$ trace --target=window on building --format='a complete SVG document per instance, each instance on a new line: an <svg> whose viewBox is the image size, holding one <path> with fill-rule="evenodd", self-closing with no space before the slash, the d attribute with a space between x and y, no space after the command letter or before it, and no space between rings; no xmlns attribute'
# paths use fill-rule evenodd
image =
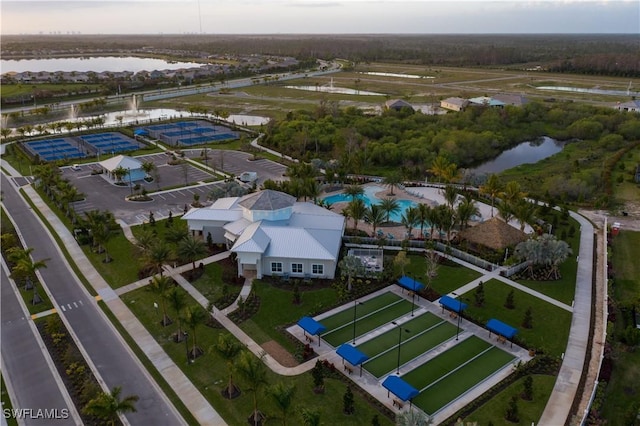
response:
<svg viewBox="0 0 640 426"><path fill-rule="evenodd" d="M312 274L317 275L323 275L324 273L324 265L320 264L313 264L312 267Z"/></svg>
<svg viewBox="0 0 640 426"><path fill-rule="evenodd" d="M283 271L282 264L281 262L272 262L271 265L271 271L274 272L279 272L281 273Z"/></svg>
<svg viewBox="0 0 640 426"><path fill-rule="evenodd" d="M303 273L303 267L302 263L292 263L291 266L291 272L294 273Z"/></svg>

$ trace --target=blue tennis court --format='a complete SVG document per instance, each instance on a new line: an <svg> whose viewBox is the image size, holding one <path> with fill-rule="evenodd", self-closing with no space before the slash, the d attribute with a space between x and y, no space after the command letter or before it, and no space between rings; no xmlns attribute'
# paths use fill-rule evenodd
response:
<svg viewBox="0 0 640 426"><path fill-rule="evenodd" d="M235 139L239 137L237 133L226 127L202 120L198 120L145 126L135 129L135 132L145 132L152 137L159 139L170 145L177 146L190 146Z"/></svg>
<svg viewBox="0 0 640 426"><path fill-rule="evenodd" d="M32 154L45 161L54 161L66 159L81 158L85 157L86 155L78 143L66 138L57 138L28 142L24 144L25 148Z"/></svg>
<svg viewBox="0 0 640 426"><path fill-rule="evenodd" d="M102 153L107 152L112 153L138 150L141 146L139 143L119 133L100 133L98 134L84 135L79 137L82 141L92 148L98 153Z"/></svg>

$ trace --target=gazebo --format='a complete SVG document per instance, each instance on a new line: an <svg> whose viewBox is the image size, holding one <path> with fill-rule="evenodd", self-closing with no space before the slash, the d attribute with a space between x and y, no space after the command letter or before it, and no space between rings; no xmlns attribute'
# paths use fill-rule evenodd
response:
<svg viewBox="0 0 640 426"><path fill-rule="evenodd" d="M507 247L515 245L527 239L527 234L512 226L497 217L494 217L486 221L475 226L466 229L458 234L458 238L465 240L473 244L480 245L496 250L501 250Z"/></svg>
<svg viewBox="0 0 640 426"><path fill-rule="evenodd" d="M337 350L336 353L343 358L343 364L345 369L350 374L352 373L352 369L344 364L345 360L355 367L359 365L360 367L360 377L362 374L362 364L370 358L365 354L349 344L345 343L340 346Z"/></svg>
<svg viewBox="0 0 640 426"><path fill-rule="evenodd" d="M512 340L516 333L517 333L517 329L499 320L495 319L490 319L487 323L487 328L490 332L490 338L492 333L498 334L498 339L504 343L504 339L508 339L511 343L511 348L513 344Z"/></svg>
<svg viewBox="0 0 640 426"><path fill-rule="evenodd" d="M388 396L389 392L394 394L398 399L393 401L393 405L401 409L403 404L399 401L403 402L410 401L419 394L419 391L413 387L401 378L399 376L391 375L386 378L382 383L383 387L388 390Z"/></svg>
<svg viewBox="0 0 640 426"><path fill-rule="evenodd" d="M319 335L325 331L326 331L326 327L317 321L310 317L306 316L299 320L297 324L302 328L306 340L310 342L314 340L312 336L318 336L318 346L320 346L320 339Z"/></svg>

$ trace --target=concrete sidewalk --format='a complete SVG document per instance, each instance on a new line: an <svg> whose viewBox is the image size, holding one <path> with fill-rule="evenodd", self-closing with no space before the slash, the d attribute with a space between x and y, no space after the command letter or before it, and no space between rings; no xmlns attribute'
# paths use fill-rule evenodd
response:
<svg viewBox="0 0 640 426"><path fill-rule="evenodd" d="M23 189L39 211L44 215L56 233L82 273L107 305L122 325L137 343L163 377L175 390L178 396L200 424L213 425L225 425L226 423L166 353L106 282L93 266L66 227L50 209L33 188L26 185Z"/></svg>
<svg viewBox="0 0 640 426"><path fill-rule="evenodd" d="M573 313L569 337L562 364L551 395L540 419L539 425L563 425L568 422L574 400L576 399L579 383L584 371L591 321L593 275L594 229L591 223L581 215L571 212L571 216L580 223L581 236Z"/></svg>

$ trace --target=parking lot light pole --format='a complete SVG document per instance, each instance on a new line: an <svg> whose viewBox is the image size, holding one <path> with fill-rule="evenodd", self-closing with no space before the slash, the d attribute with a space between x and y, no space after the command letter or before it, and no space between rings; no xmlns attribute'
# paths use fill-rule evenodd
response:
<svg viewBox="0 0 640 426"><path fill-rule="evenodd" d="M397 326L399 331L398 353L397 360L397 370L396 374L399 375L400 361L400 357L401 353L400 352L402 340L402 331L404 330L404 332L409 333L410 331L409 329L403 329L401 325L393 321L392 324Z"/></svg>

